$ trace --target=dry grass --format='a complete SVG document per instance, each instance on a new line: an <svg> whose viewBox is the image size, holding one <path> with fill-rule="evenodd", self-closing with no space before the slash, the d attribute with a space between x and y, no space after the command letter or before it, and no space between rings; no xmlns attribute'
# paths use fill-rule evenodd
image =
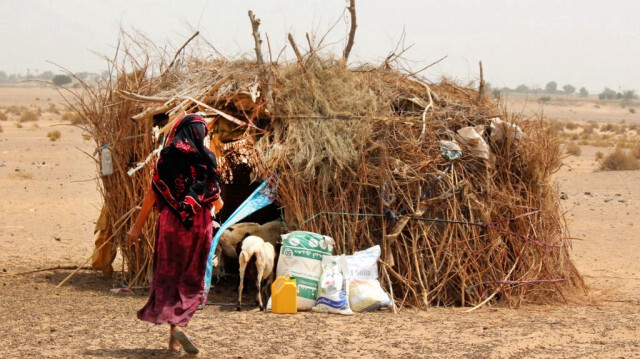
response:
<svg viewBox="0 0 640 359"><path fill-rule="evenodd" d="M18 116L24 111L28 109L24 106L11 105L7 107L6 112L8 114L12 114Z"/></svg>
<svg viewBox="0 0 640 359"><path fill-rule="evenodd" d="M3 129L1 125L0 126L0 133L3 133Z"/></svg>
<svg viewBox="0 0 640 359"><path fill-rule="evenodd" d="M82 124L82 118L76 113L68 111L67 111L62 114L61 119L62 121L71 123L73 125L78 125Z"/></svg>
<svg viewBox="0 0 640 359"><path fill-rule="evenodd" d="M38 121L39 117L38 113L29 110L25 110L20 116L19 120L17 120L21 123Z"/></svg>
<svg viewBox="0 0 640 359"><path fill-rule="evenodd" d="M47 108L47 112L54 114L61 114L54 103L50 103L49 107Z"/></svg>
<svg viewBox="0 0 640 359"><path fill-rule="evenodd" d="M14 172L9 174L9 178L11 179L24 180L29 180L33 179L33 174L28 172L17 171L19 172Z"/></svg>
<svg viewBox="0 0 640 359"><path fill-rule="evenodd" d="M640 161L630 153L620 148L616 148L614 152L603 158L599 168L604 171L636 170L640 169Z"/></svg>
<svg viewBox="0 0 640 359"><path fill-rule="evenodd" d="M567 153L574 156L579 156L581 153L581 148L576 143L572 142L567 145L566 150Z"/></svg>
<svg viewBox="0 0 640 359"><path fill-rule="evenodd" d="M569 130L574 130L578 128L578 124L577 124L574 122L570 121L565 123L564 127Z"/></svg>
<svg viewBox="0 0 640 359"><path fill-rule="evenodd" d="M636 159L640 159L640 144L636 144L635 146L631 147L630 154L636 158Z"/></svg>
<svg viewBox="0 0 640 359"><path fill-rule="evenodd" d="M603 159L604 157L604 153L600 151L598 151L595 153L595 157L596 161L599 161Z"/></svg>
<svg viewBox="0 0 640 359"><path fill-rule="evenodd" d="M8 117L5 112L1 111L0 112L0 121L7 121L8 119Z"/></svg>
<svg viewBox="0 0 640 359"><path fill-rule="evenodd" d="M51 140L49 141L55 141L60 139L61 138L61 134L60 131L56 130L55 131L51 131L47 133L47 137Z"/></svg>

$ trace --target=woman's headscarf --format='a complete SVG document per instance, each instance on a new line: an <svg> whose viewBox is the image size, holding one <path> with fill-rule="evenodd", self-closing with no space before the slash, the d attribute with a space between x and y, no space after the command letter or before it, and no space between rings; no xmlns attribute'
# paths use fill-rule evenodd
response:
<svg viewBox="0 0 640 359"><path fill-rule="evenodd" d="M203 143L208 131L206 124L203 118L197 115L187 115L175 124L166 138L164 147L156 164L152 182L152 186L156 192L173 210L188 229L193 223L193 216L204 207L209 210L220 195L218 183L217 161L215 155Z"/></svg>

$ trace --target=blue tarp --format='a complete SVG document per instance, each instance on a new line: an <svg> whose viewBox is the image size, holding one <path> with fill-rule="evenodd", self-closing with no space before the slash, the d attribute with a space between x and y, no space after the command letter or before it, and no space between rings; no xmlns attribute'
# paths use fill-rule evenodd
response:
<svg viewBox="0 0 640 359"><path fill-rule="evenodd" d="M213 260L217 245L222 234L225 230L232 226L251 214L273 203L275 187L269 183L269 180L266 180L246 199L220 227L213 238L211 244L210 251L208 256L204 282L205 295L208 294L210 287L212 278L213 264Z"/></svg>

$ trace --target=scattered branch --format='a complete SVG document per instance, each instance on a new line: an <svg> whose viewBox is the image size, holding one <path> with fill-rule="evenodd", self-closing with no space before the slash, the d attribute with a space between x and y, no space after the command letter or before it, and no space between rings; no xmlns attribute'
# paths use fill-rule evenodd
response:
<svg viewBox="0 0 640 359"><path fill-rule="evenodd" d="M172 68L175 63L175 62L179 55L184 49L195 37L199 35L199 31L196 31L178 50L175 55L168 68Z"/></svg>

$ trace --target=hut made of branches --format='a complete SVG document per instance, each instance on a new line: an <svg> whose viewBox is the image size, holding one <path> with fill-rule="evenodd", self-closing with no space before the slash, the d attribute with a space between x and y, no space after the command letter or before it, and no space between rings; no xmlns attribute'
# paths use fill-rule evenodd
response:
<svg viewBox="0 0 640 359"><path fill-rule="evenodd" d="M124 276L129 285L147 284L151 275L154 231L153 220L146 223L143 245L126 246L124 234L134 220L132 215L149 185L154 159L152 153L161 143L161 133L187 113L201 112L210 122L211 146L219 157L223 183L246 183L248 178L271 179L277 184L276 196L288 229L311 231L331 236L336 241L335 253L350 253L375 245L381 245L380 280L399 306L461 305L472 306L487 303L504 303L513 307L525 302L566 300L585 285L569 256L570 243L552 175L561 165L561 152L558 140L544 120L507 113L498 101L479 91L447 81L429 82L397 69L387 62L378 65L348 66L344 60L311 51L285 63L246 60L210 59L188 56L151 60L128 48L112 62L112 78L97 87L89 86L74 106L99 147L106 145L112 150L115 174L101 177L99 182L114 233L113 238L125 261ZM521 130L521 136L492 137L492 122L498 119ZM474 127L489 151L488 157L480 155L475 142L459 134L460 129ZM461 157L450 156L445 143L457 143ZM126 172L151 155L151 160L130 176Z"/></svg>

